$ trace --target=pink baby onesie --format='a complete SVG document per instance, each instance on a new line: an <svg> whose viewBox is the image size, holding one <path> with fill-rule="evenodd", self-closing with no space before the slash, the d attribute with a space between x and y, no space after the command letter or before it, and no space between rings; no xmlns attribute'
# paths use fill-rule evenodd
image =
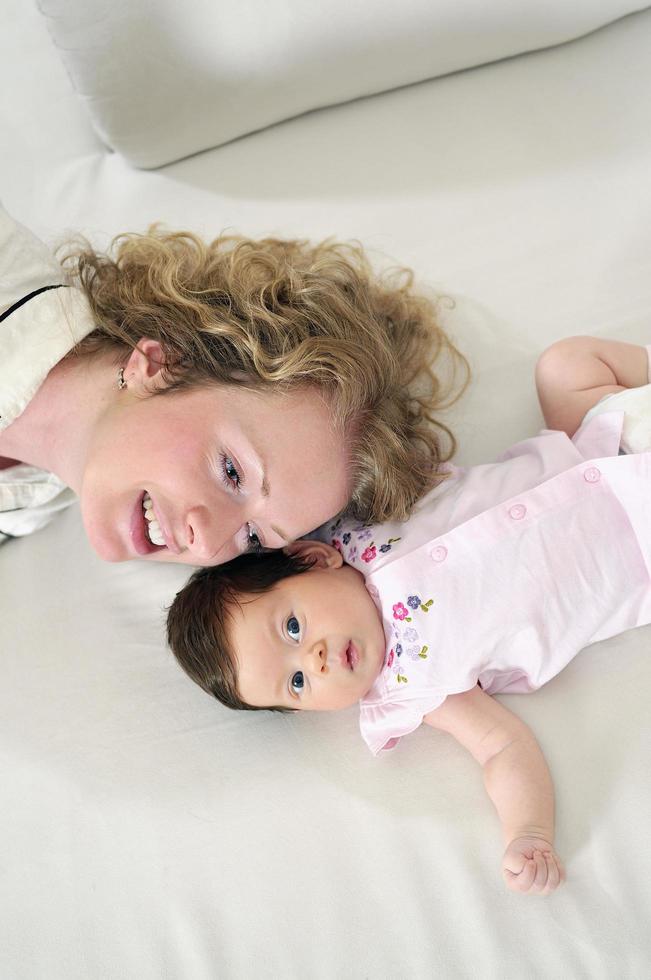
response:
<svg viewBox="0 0 651 980"><path fill-rule="evenodd" d="M478 682L487 693L532 691L549 681L586 645L651 621L651 453L618 456L623 413L613 412L588 420L571 441L564 433L548 431L512 446L496 463L466 468L449 467L449 477L420 502L408 522L369 526L340 521L329 526L330 537L347 562L363 572L368 590L382 614L388 650L382 671L361 703L361 734L373 752L392 747L400 737L412 731L449 695L472 689Z"/></svg>

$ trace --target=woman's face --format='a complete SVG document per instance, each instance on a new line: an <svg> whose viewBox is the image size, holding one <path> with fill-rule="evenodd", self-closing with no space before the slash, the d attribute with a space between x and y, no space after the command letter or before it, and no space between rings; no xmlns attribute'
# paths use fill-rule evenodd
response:
<svg viewBox="0 0 651 980"><path fill-rule="evenodd" d="M265 548L280 548L323 523L345 506L349 493L344 439L333 430L328 406L318 390L308 389L281 394L230 387L204 388L154 396L149 392L162 385L156 363L157 345L144 340L130 358L124 372L127 388L111 393L94 426L88 444L79 495L86 532L94 549L104 560L116 562L139 558L207 566L219 564L258 544Z"/></svg>

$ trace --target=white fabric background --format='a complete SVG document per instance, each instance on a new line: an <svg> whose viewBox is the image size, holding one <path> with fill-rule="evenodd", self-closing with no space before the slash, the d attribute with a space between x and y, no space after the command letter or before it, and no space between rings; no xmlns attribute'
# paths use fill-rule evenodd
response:
<svg viewBox="0 0 651 980"><path fill-rule="evenodd" d="M216 706L177 670L162 641L163 609L186 576L183 568L103 564L89 551L74 508L41 533L0 548L0 975L15 980L188 980L261 977L332 978L647 978L651 962L649 922L651 753L649 629L589 649L541 693L506 700L536 731L555 775L558 801L558 846L567 861L568 885L548 900L523 899L504 890L499 877L500 835L474 763L443 736L420 730L384 760L373 760L358 736L355 712L319 717L238 716ZM304 117L151 174L134 171L95 138L38 14L19 0L6 0L0 43L0 185L8 210L52 242L68 230L82 230L103 245L112 234L159 220L212 234L229 227L251 234L357 237L379 253L415 267L419 278L456 298L448 323L473 364L475 383L453 415L464 462L485 460L541 424L531 376L537 352L558 337L582 331L648 343L651 314L651 130L649 126L651 12L639 13L573 43Z"/></svg>
<svg viewBox="0 0 651 980"><path fill-rule="evenodd" d="M566 41L648 5L644 0L528 0L525 6L518 0L367 0L352 3L348 0L237 0L185 0L181 11L177 0L37 0L72 80L102 139L137 166L155 167L223 143L299 113Z"/></svg>

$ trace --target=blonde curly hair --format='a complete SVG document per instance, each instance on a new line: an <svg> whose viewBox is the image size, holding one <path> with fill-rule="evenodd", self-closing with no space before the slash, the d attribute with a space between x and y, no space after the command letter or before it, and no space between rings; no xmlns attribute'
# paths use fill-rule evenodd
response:
<svg viewBox="0 0 651 980"><path fill-rule="evenodd" d="M361 244L330 241L314 244L305 241L221 236L208 244L190 232L167 232L155 225L145 234L118 235L107 254L95 251L87 242L70 245L61 258L70 280L85 291L98 327L74 349L77 355L113 351L119 363L143 336L159 341L166 355L164 369L169 391L218 384L284 390L313 385L323 391L331 405L334 423L346 434L350 454L351 498L345 513L368 523L406 518L416 500L440 479L439 464L450 458L455 448L454 437L436 413L450 406L467 386L468 364L437 322L437 302L413 292L413 274L406 268L375 274Z"/></svg>

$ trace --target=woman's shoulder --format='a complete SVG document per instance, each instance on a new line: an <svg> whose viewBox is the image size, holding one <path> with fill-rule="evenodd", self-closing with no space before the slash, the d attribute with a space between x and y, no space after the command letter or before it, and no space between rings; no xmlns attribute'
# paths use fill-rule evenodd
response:
<svg viewBox="0 0 651 980"><path fill-rule="evenodd" d="M41 529L60 511L74 502L76 498L72 491L53 474L25 464L19 464L0 471L0 543L14 537L24 536Z"/></svg>
<svg viewBox="0 0 651 980"><path fill-rule="evenodd" d="M0 202L0 312L4 311L18 299L43 286L62 282L62 271L51 250L28 229L10 216Z"/></svg>
<svg viewBox="0 0 651 980"><path fill-rule="evenodd" d="M52 368L70 351L72 347L94 329L94 322L88 301L80 289L65 286L62 270L49 249L26 228L17 222L0 206L0 429L9 425L22 413Z"/></svg>

